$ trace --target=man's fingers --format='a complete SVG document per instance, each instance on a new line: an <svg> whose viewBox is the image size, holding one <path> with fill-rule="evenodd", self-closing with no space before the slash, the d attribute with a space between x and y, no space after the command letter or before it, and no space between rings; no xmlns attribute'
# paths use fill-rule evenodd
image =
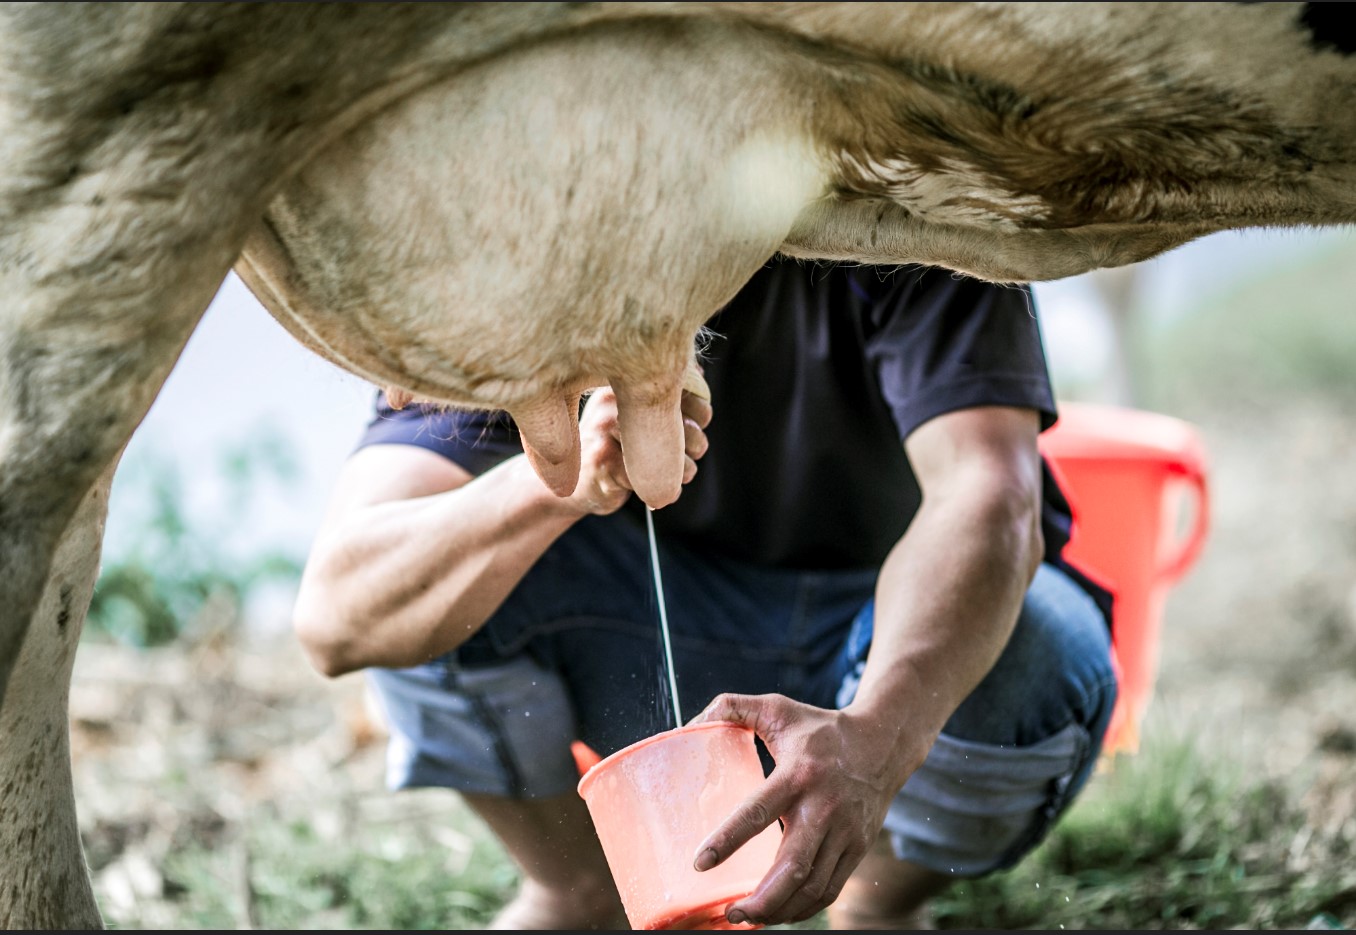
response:
<svg viewBox="0 0 1356 935"><path fill-rule="evenodd" d="M580 471L580 447L577 396L570 400L562 396L539 401L512 411L511 415L518 427L524 450L532 467L549 489L558 496L565 497L573 493L577 485Z"/></svg>
<svg viewBox="0 0 1356 935"><path fill-rule="evenodd" d="M727 913L727 919L734 922L740 914L746 920L767 924L785 921L788 917L784 909L808 889L816 888L815 897L826 886L837 864L840 849L831 843L833 836L824 837L823 829L815 829L803 823L798 828L789 822L773 864L753 893L732 905Z"/></svg>
<svg viewBox="0 0 1356 935"><path fill-rule="evenodd" d="M845 846L850 840L850 836L839 831L825 837L814 860L809 874L802 885L795 890L779 905L774 903L777 893L771 889L772 879L768 879L769 886L765 894L762 887L741 903L730 908L742 911L752 919L754 911L761 912L761 918L772 924L804 921L821 911L836 900L865 851Z"/></svg>
<svg viewBox="0 0 1356 935"><path fill-rule="evenodd" d="M698 467L695 461L690 457L685 457L684 464L683 484L687 485L694 479L697 473Z"/></svg>
<svg viewBox="0 0 1356 935"><path fill-rule="evenodd" d="M757 696L723 693L712 700L704 710L690 720L692 724L719 721L728 721L748 727L758 732L762 723L765 699L772 696Z"/></svg>
<svg viewBox="0 0 1356 935"><path fill-rule="evenodd" d="M862 851L849 851L840 856L827 884L814 904L790 909L786 915L786 922L796 922L805 921L835 902L842 892L853 873L860 864L866 852Z"/></svg>
<svg viewBox="0 0 1356 935"><path fill-rule="evenodd" d="M690 365L684 376L681 409L684 418L693 422L701 429L705 429L710 423L712 416L712 408L710 391L696 363Z"/></svg>
<svg viewBox="0 0 1356 935"><path fill-rule="evenodd" d="M685 419L689 419L703 429L709 425L712 419L713 409L710 401L694 396L685 393L682 398L681 410Z"/></svg>
<svg viewBox="0 0 1356 935"><path fill-rule="evenodd" d="M394 410L398 411L404 409L414 398L413 394L405 390L392 386L387 386L384 391L388 405Z"/></svg>
<svg viewBox="0 0 1356 935"><path fill-rule="evenodd" d="M694 859L694 868L700 872L711 869L724 861L744 844L776 821L791 802L792 791L787 782L780 782L774 777L767 780L759 791L744 802L714 831L698 846Z"/></svg>
<svg viewBox="0 0 1356 935"><path fill-rule="evenodd" d="M706 452L709 446L709 442L705 433L696 423L689 419L684 419L684 442L685 452L688 457L694 460L701 458Z"/></svg>
<svg viewBox="0 0 1356 935"><path fill-rule="evenodd" d="M711 392L699 365L695 361L689 364L683 375L682 390L686 393L709 404L711 399Z"/></svg>

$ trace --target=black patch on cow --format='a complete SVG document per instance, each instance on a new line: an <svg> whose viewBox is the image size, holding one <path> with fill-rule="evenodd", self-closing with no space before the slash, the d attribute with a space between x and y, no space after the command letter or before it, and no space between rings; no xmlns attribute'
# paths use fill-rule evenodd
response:
<svg viewBox="0 0 1356 935"><path fill-rule="evenodd" d="M1309 30L1311 43L1316 49L1337 51L1344 55L1356 55L1356 29L1352 25L1356 10L1341 2L1304 3L1300 18L1301 24Z"/></svg>
<svg viewBox="0 0 1356 935"><path fill-rule="evenodd" d="M59 608L56 621L59 629L64 631L69 621L71 614L71 606L72 588L68 585L64 585L60 587L59 596Z"/></svg>

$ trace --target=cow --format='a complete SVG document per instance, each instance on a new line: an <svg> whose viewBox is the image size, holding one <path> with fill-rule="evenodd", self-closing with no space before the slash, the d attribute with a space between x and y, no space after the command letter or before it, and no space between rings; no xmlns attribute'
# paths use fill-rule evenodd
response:
<svg viewBox="0 0 1356 935"><path fill-rule="evenodd" d="M95 578L112 469L222 279L233 266L285 328L319 354L404 398L510 410L541 479L559 494L572 490L578 470L577 396L605 382L617 389L628 470L641 499L658 507L676 498L683 464L678 398L699 327L773 254L870 263L932 263L1000 283L1049 279L1145 259L1211 231L1251 227L1356 223L1356 38L1324 4L1150 4L493 3L384 5L5 5L0 14L0 925L24 928L100 925L76 830L66 719L70 667Z"/></svg>

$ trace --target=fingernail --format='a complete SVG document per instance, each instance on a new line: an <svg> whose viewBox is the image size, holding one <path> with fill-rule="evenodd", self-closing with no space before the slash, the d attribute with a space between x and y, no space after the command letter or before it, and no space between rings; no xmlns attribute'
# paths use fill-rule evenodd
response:
<svg viewBox="0 0 1356 935"><path fill-rule="evenodd" d="M694 864L695 869L699 872L703 872L717 865L718 856L714 849L709 848L704 850L698 855Z"/></svg>
<svg viewBox="0 0 1356 935"><path fill-rule="evenodd" d="M732 924L743 924L749 921L744 912L737 910L731 910L727 915L727 921Z"/></svg>

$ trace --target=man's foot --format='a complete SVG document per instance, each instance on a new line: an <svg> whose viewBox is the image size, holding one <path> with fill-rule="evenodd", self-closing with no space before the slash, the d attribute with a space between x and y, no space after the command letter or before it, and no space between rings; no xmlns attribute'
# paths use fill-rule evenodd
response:
<svg viewBox="0 0 1356 935"><path fill-rule="evenodd" d="M883 831L872 850L861 862L828 912L829 926L837 930L931 930L935 928L929 907L929 900L951 884L953 878L894 857L886 835Z"/></svg>
<svg viewBox="0 0 1356 935"><path fill-rule="evenodd" d="M549 889L529 880L524 880L517 895L491 921L487 928L495 930L605 930L628 929L629 925L610 880L599 886L580 886L571 891L560 892Z"/></svg>
<svg viewBox="0 0 1356 935"><path fill-rule="evenodd" d="M860 907L849 904L845 898L841 897L828 911L829 928L836 930L932 930L936 928L929 907L925 904L908 913L899 915L875 914L871 907Z"/></svg>
<svg viewBox="0 0 1356 935"><path fill-rule="evenodd" d="M463 792L463 798L496 835L520 870L521 882L517 895L495 917L488 927L501 930L579 930L629 928L619 896L583 799L573 790L551 798L519 800Z"/></svg>

